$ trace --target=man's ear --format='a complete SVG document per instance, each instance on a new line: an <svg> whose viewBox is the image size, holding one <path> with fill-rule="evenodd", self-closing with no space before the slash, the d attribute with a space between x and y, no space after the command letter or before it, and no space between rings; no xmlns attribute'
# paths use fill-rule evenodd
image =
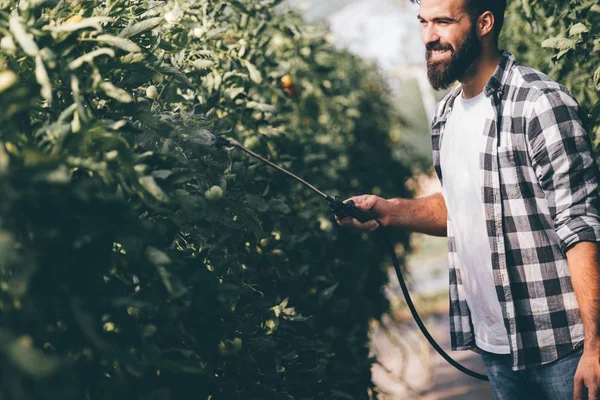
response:
<svg viewBox="0 0 600 400"><path fill-rule="evenodd" d="M495 24L495 20L494 16L492 12L488 10L483 13L478 19L478 29L480 37L484 37L493 32Z"/></svg>

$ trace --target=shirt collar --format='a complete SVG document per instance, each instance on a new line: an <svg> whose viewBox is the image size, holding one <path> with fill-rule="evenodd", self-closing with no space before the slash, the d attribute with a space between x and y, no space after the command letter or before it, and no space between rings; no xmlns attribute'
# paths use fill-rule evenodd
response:
<svg viewBox="0 0 600 400"><path fill-rule="evenodd" d="M510 74L511 68L515 62L514 56L507 51L503 50L501 54L500 61L494 73L484 88L484 90L486 97L492 96L497 91L500 97L502 94L503 88L507 82L508 78Z"/></svg>

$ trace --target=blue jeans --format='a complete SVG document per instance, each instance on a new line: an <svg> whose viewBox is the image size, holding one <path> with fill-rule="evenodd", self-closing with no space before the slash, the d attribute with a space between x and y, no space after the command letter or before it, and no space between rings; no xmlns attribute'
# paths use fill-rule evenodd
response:
<svg viewBox="0 0 600 400"><path fill-rule="evenodd" d="M532 367L525 370L517 371L512 371L510 355L504 354L495 354L480 350L494 394L495 400L530 400L534 399L547 400L573 400L574 377L583 349L581 348L568 356L548 364ZM585 393L584 399L587 399L587 393Z"/></svg>

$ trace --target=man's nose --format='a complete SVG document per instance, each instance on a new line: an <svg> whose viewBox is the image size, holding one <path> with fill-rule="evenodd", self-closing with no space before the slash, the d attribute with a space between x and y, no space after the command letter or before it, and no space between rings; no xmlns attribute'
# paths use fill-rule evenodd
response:
<svg viewBox="0 0 600 400"><path fill-rule="evenodd" d="M437 42L439 41L440 37L437 32L436 28L433 24L429 23L425 25L424 25L422 29L422 39L424 44L427 45L430 43Z"/></svg>

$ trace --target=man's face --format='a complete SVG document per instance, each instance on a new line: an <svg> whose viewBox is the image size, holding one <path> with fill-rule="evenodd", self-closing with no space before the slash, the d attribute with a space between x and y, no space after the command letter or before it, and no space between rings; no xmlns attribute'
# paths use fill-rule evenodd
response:
<svg viewBox="0 0 600 400"><path fill-rule="evenodd" d="M419 18L422 29L422 38L426 48L426 55L428 75L431 84L435 90L446 89L455 81L462 79L469 68L482 53L482 46L478 37L475 24L471 22L469 15L463 8L463 0L421 0Z"/></svg>

